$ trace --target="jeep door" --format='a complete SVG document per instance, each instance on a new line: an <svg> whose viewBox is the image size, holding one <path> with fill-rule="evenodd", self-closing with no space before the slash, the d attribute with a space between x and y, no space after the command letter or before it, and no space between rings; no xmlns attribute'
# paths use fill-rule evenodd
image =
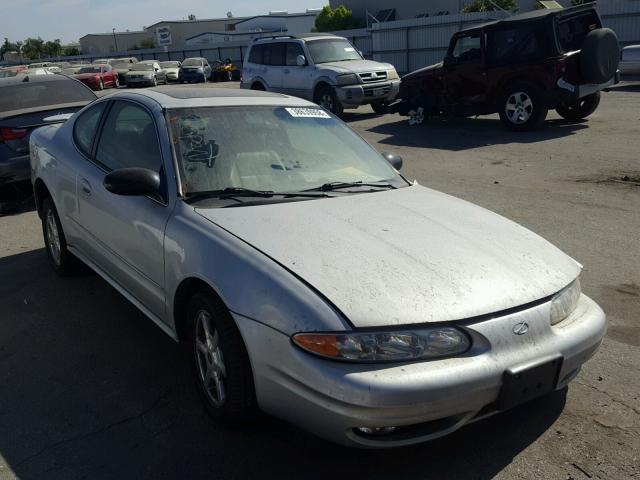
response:
<svg viewBox="0 0 640 480"><path fill-rule="evenodd" d="M484 100L489 88L484 53L485 37L483 33L479 32L465 33L457 35L452 39L447 56L444 61L445 79L445 85L450 103L476 103ZM464 112L470 114L472 112Z"/></svg>
<svg viewBox="0 0 640 480"><path fill-rule="evenodd" d="M283 92L291 95L312 100L313 95L314 77L314 69L309 63L309 57L305 53L300 43L296 42L287 42L285 53L285 67L283 71ZM305 66L297 66L297 59L300 55L305 56L307 62Z"/></svg>

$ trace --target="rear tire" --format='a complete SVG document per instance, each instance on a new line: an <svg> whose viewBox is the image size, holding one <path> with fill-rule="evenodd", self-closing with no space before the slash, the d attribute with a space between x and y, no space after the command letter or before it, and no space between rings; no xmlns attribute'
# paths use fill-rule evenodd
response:
<svg viewBox="0 0 640 480"><path fill-rule="evenodd" d="M516 131L523 131L535 129L543 123L548 113L548 105L544 97L542 90L533 84L516 82L510 85L506 88L498 103L498 112L503 123L510 129Z"/></svg>
<svg viewBox="0 0 640 480"><path fill-rule="evenodd" d="M341 117L343 113L343 107L336 95L335 91L331 86L326 85L319 88L316 94L314 99L315 103L322 107L329 112L339 117Z"/></svg>
<svg viewBox="0 0 640 480"><path fill-rule="evenodd" d="M255 82L251 87L251 90L262 91L266 91L266 89L263 84L259 82Z"/></svg>
<svg viewBox="0 0 640 480"><path fill-rule="evenodd" d="M44 199L41 208L42 224L43 236L48 260L53 270L59 275L64 277L76 275L86 270L86 266L76 257L68 251L66 240L57 212L53 203L52 199L49 197Z"/></svg>
<svg viewBox="0 0 640 480"><path fill-rule="evenodd" d="M373 110L376 114L382 115L388 113L388 104L383 102L375 102L377 103L372 103L371 106Z"/></svg>
<svg viewBox="0 0 640 480"><path fill-rule="evenodd" d="M580 99L576 104L559 106L555 111L563 118L570 121L578 121L586 118L595 112L600 103L601 95L599 91L595 93L587 96Z"/></svg>
<svg viewBox="0 0 640 480"><path fill-rule="evenodd" d="M240 333L228 311L222 303L209 292L203 291L193 295L188 304L187 318L188 322L188 340L185 344L195 378L197 389L207 411L214 419L230 424L237 424L251 419L257 411L252 372L248 354Z"/></svg>

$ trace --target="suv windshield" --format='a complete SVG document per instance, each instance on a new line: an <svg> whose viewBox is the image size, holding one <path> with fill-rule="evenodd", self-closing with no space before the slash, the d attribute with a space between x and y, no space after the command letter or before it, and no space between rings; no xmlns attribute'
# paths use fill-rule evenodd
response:
<svg viewBox="0 0 640 480"><path fill-rule="evenodd" d="M329 40L316 40L307 42L307 47L314 63L318 64L331 62L351 60L361 60L362 58L358 51L345 39L333 39Z"/></svg>
<svg viewBox="0 0 640 480"><path fill-rule="evenodd" d="M187 195L227 189L249 189L258 191L297 192L317 188L332 182L384 182L397 187L408 185L381 155L342 122L317 107L247 107L206 107L170 110L168 115L183 191Z"/></svg>
<svg viewBox="0 0 640 480"><path fill-rule="evenodd" d="M182 66L202 66L202 61L199 59L186 59L182 64Z"/></svg>

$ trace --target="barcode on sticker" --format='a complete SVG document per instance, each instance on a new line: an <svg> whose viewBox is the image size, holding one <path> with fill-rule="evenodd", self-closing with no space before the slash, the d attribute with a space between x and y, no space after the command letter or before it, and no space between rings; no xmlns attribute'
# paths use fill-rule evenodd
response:
<svg viewBox="0 0 640 480"><path fill-rule="evenodd" d="M303 118L332 118L325 110L314 108L290 107L285 109L292 117Z"/></svg>

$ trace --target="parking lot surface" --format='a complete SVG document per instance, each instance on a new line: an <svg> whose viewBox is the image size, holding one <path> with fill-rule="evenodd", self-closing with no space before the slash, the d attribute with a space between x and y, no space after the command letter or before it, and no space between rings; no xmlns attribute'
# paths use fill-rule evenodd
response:
<svg viewBox="0 0 640 480"><path fill-rule="evenodd" d="M96 275L62 279L53 274L46 261L38 218L27 201L19 211L0 217L0 428L0 478L353 478L426 479L430 478L573 479L630 479L640 477L640 165L640 86L624 85L604 95L599 110L585 123L567 123L552 113L543 130L518 134L505 130L496 116L473 119L430 120L420 127L410 127L405 119L395 115L379 116L364 108L345 115L345 120L381 151L397 152L404 157L403 175L420 183L484 206L532 229L584 264L583 291L597 301L608 314L609 330L602 347L567 390L460 429L448 437L415 447L386 451L358 451L331 445L275 419L262 418L245 428L231 429L215 425L201 409L179 347Z"/></svg>

